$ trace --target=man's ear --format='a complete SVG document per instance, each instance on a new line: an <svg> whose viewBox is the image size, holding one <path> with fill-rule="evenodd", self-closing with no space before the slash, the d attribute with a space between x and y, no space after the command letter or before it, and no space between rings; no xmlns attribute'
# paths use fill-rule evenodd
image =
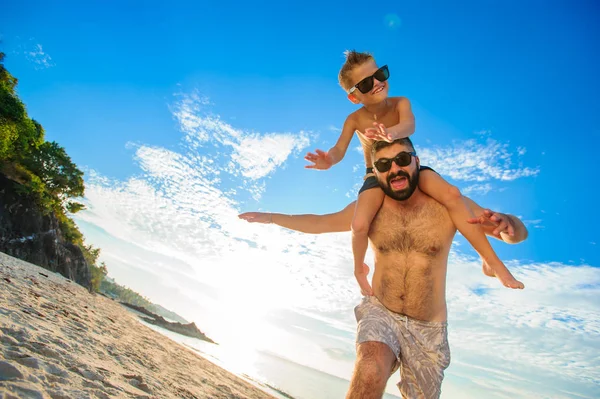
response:
<svg viewBox="0 0 600 399"><path fill-rule="evenodd" d="M420 160L418 156L415 156L416 161L417 169L420 169Z"/></svg>
<svg viewBox="0 0 600 399"><path fill-rule="evenodd" d="M359 104L360 102L360 100L353 94L348 94L347 97L353 104Z"/></svg>

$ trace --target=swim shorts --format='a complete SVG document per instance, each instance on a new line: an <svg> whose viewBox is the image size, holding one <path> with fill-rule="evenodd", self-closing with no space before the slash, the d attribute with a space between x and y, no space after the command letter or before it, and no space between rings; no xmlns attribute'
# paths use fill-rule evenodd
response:
<svg viewBox="0 0 600 399"><path fill-rule="evenodd" d="M358 323L356 345L366 342L380 342L386 344L392 351L396 357L396 361L390 375L400 368L400 382L397 384L403 398L436 399L440 396L444 370L450 365L450 352L447 336L447 322L430 322L417 320L389 310L374 296L368 296L363 298L360 304L355 307L355 315Z"/></svg>

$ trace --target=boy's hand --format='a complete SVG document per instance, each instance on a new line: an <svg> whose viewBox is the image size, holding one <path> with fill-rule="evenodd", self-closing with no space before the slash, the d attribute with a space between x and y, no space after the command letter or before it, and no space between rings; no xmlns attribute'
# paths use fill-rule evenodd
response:
<svg viewBox="0 0 600 399"><path fill-rule="evenodd" d="M324 170L329 169L333 165L333 161L329 153L318 149L316 149L314 154L309 152L305 157L305 160L312 162L312 165L306 165L305 168Z"/></svg>
<svg viewBox="0 0 600 399"><path fill-rule="evenodd" d="M501 233L507 234L512 237L514 234L514 226L512 221L507 215L500 213L491 211L490 209L484 209L483 214L478 217L468 219L467 222L471 224L480 224L483 226L496 226L492 234L499 238Z"/></svg>
<svg viewBox="0 0 600 399"><path fill-rule="evenodd" d="M383 124L376 122L373 123L374 127L372 128L367 128L364 133L367 138L372 139L376 141L380 141L393 142L393 137L388 132L387 128Z"/></svg>
<svg viewBox="0 0 600 399"><path fill-rule="evenodd" d="M368 281L368 275L370 270L369 266L364 262L362 269L356 270L355 268L355 277L361 289L361 294L365 296L373 296L373 291L371 286Z"/></svg>
<svg viewBox="0 0 600 399"><path fill-rule="evenodd" d="M257 223L268 224L272 223L272 214L270 213L254 212L247 212L239 215L238 216L239 219L245 220L251 223Z"/></svg>

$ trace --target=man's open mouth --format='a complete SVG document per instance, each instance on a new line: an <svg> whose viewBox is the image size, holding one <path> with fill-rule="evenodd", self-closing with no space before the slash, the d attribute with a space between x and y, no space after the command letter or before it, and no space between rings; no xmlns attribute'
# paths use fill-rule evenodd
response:
<svg viewBox="0 0 600 399"><path fill-rule="evenodd" d="M408 186L409 181L407 177L402 176L398 176L393 178L390 180L390 185L393 190L398 191L396 190L401 190Z"/></svg>
<svg viewBox="0 0 600 399"><path fill-rule="evenodd" d="M374 90L372 94L376 94L382 91L385 87L385 85L383 85Z"/></svg>

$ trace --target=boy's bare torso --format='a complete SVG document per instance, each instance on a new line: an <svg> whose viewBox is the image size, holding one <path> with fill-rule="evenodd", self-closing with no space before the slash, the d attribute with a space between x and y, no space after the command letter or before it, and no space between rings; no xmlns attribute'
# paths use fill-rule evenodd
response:
<svg viewBox="0 0 600 399"><path fill-rule="evenodd" d="M382 108L382 110L378 112L375 119L374 114L369 112L363 107L351 114L349 118L353 118L356 128L356 132L363 149L366 167L372 167L371 148L374 140L368 138L362 133L368 128L372 128L374 122L378 122L387 127L396 125L400 122L397 110L397 105L404 97L388 97L386 106Z"/></svg>
<svg viewBox="0 0 600 399"><path fill-rule="evenodd" d="M372 287L375 295L383 305L391 311L424 321L446 321L445 285L448 254L456 229L446 209L440 204L417 189L410 200L400 202L387 197L371 226L369 236L375 256L375 268Z"/></svg>

